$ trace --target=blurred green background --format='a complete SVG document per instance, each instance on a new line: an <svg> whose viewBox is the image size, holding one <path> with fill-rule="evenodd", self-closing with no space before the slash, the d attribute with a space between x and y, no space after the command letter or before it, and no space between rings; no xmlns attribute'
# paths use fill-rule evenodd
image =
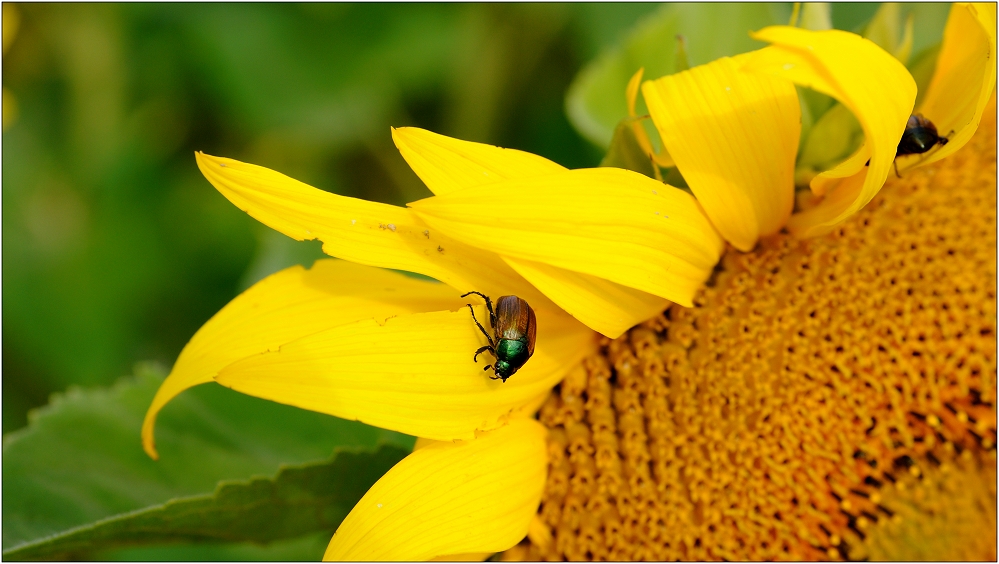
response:
<svg viewBox="0 0 999 564"><path fill-rule="evenodd" d="M658 8L653 4L515 5L475 4L420 5L124 4L4 4L2 213L3 235L3 433L25 426L27 410L46 403L50 394L76 384L88 387L111 384L141 360L156 360L169 367L192 333L243 288L273 271L322 256L318 242L297 243L264 227L226 201L199 173L192 154L197 150L260 164L335 193L400 204L430 195L393 147L388 127L414 125L456 137L532 151L570 167L596 166L602 153L572 130L564 110L564 94L577 71L605 48L619 42L636 20Z"/></svg>

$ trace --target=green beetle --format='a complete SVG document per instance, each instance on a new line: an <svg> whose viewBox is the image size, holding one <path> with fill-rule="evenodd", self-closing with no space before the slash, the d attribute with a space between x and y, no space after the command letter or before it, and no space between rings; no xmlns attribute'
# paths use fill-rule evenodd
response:
<svg viewBox="0 0 999 564"><path fill-rule="evenodd" d="M495 376L489 376L493 379L500 379L504 382L524 365L534 353L536 336L536 319L534 311L526 301L516 296L502 296L496 302L496 308L494 312L492 300L480 292L473 291L460 296L465 297L472 294L478 295L485 300L494 334L490 335L482 325L477 321L471 304L467 304L472 314L473 320L482 333L486 336L489 344L478 349L473 356L475 363L480 354L486 351L491 352L496 359L494 365L487 365L484 370L493 368Z"/></svg>

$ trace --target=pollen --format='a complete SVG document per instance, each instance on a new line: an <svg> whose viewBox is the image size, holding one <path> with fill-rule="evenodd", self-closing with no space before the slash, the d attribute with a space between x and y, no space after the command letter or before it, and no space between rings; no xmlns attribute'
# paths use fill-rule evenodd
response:
<svg viewBox="0 0 999 564"><path fill-rule="evenodd" d="M751 253L728 252L691 309L674 306L615 340L604 340L601 350L568 374L540 410L539 418L549 429L549 473L542 501L529 538L503 555L505 560L689 560L996 559L996 132L994 115L985 119L970 145L941 162L894 177L865 209L828 236L804 241L780 234L763 241Z"/></svg>

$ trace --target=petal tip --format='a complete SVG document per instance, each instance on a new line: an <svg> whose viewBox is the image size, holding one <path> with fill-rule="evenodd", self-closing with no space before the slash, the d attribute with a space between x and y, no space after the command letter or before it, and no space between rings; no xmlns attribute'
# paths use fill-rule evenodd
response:
<svg viewBox="0 0 999 564"><path fill-rule="evenodd" d="M143 449L148 456L153 460L158 460L159 456L155 446L154 428L155 426L156 413L151 409L147 413L142 426L141 437Z"/></svg>

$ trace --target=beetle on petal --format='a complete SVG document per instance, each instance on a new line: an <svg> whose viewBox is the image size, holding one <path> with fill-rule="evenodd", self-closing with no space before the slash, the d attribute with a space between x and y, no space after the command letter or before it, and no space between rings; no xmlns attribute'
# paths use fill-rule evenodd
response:
<svg viewBox="0 0 999 564"><path fill-rule="evenodd" d="M504 382L526 364L534 352L536 337L536 319L534 311L524 299L512 295L502 296L496 301L496 308L494 312L492 300L480 292L473 291L460 296L465 297L472 294L478 295L484 299L490 315L490 323L493 329L492 336L476 319L471 304L467 304L472 314L473 320L490 343L478 349L472 359L477 362L477 358L482 352L490 351L496 359L493 365L487 365L484 370L493 368L495 376L491 379L500 379Z"/></svg>
<svg viewBox="0 0 999 564"><path fill-rule="evenodd" d="M940 136L935 125L920 114L913 114L908 119L902 136L898 144L896 156L912 154L921 154L926 152L936 145L946 145L949 140L947 136Z"/></svg>

